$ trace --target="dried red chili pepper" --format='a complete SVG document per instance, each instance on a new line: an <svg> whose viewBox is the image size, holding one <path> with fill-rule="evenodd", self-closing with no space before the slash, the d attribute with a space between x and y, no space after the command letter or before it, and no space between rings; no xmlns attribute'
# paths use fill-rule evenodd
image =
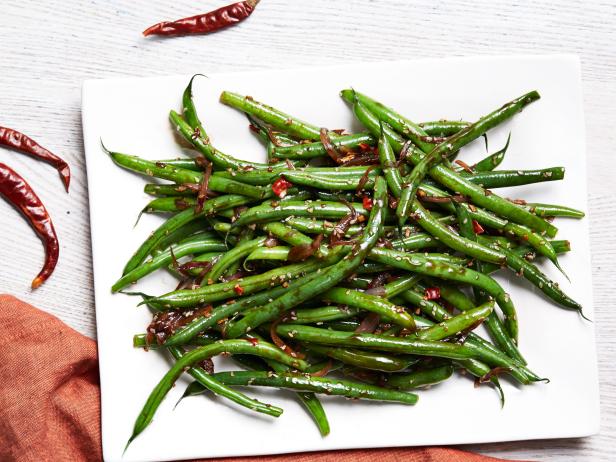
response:
<svg viewBox="0 0 616 462"><path fill-rule="evenodd" d="M0 145L8 147L29 155L46 162L53 166L58 172L64 184L66 190L68 193L70 181L70 169L68 165L64 160L52 153L24 134L12 129L0 126Z"/></svg>
<svg viewBox="0 0 616 462"><path fill-rule="evenodd" d="M144 36L156 35L165 36L195 34L204 34L214 32L241 22L251 15L254 9L260 0L247 0L228 5L206 13L173 21L167 21L156 24L146 29L143 33Z"/></svg>
<svg viewBox="0 0 616 462"><path fill-rule="evenodd" d="M485 232L484 228L475 220L473 219L472 221L473 229L476 235L477 234L481 234Z"/></svg>
<svg viewBox="0 0 616 462"><path fill-rule="evenodd" d="M373 199L368 196L363 196L362 203L363 208L368 211L369 211L372 209L373 205Z"/></svg>
<svg viewBox="0 0 616 462"><path fill-rule="evenodd" d="M426 288L425 291L424 298L427 300L435 300L440 298L441 296L440 289L437 287L429 287L431 288Z"/></svg>
<svg viewBox="0 0 616 462"><path fill-rule="evenodd" d="M278 178L272 185L272 190L278 197L283 198L286 196L288 188L292 187L292 183L283 178Z"/></svg>
<svg viewBox="0 0 616 462"><path fill-rule="evenodd" d="M41 271L32 282L32 288L35 289L48 279L55 267L59 256L59 245L52 221L46 209L36 194L29 185L22 177L9 167L4 164L0 163L0 195L4 196L12 205L19 209L28 220L43 243L45 248L45 262Z"/></svg>
<svg viewBox="0 0 616 462"><path fill-rule="evenodd" d="M243 294L245 290L240 284L236 284L233 289L234 289L234 292L239 296L243 295Z"/></svg>

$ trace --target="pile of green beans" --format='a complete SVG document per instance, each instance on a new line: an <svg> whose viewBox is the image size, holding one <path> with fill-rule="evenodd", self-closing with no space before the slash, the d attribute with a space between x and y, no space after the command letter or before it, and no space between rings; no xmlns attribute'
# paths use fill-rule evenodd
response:
<svg viewBox="0 0 616 462"><path fill-rule="evenodd" d="M357 90L344 90L340 93L366 131L354 134L318 127L248 97L223 91L221 102L246 114L253 132L263 142L267 162L245 162L215 149L197 113L192 96L193 77L182 96L182 113L170 111L170 123L195 151L194 157L153 161L104 149L118 166L157 181L146 184L144 191L155 198L141 211L168 217L131 256L111 291L121 292L155 271L166 270L178 279L178 287L153 296L138 293L154 315L151 324L133 338L135 348L169 352L175 363L149 396L136 422L129 443L148 426L161 402L183 372L193 378L182 399L209 391L253 411L278 418L283 409L257 401L244 393L254 386L291 390L314 420L323 437L331 431L319 394L411 404L418 401L416 390L440 383L460 372L494 388L505 404L498 374L506 374L524 386L544 380L530 369L518 345L518 311L533 308L514 305L514 300L490 274L501 269L521 276L554 306L582 313L582 308L533 262L544 256L559 268L558 255L571 249L568 241L552 239L558 230L552 221L555 217L581 219L585 213L565 206L505 199L488 189L564 180L565 169L559 166L536 170L495 170L504 160L508 145L471 166L455 159L466 145L508 120L540 97L535 91L522 95L474 122L444 121L415 122ZM225 353L245 370L216 372L210 358ZM490 338L483 338L474 329L483 322Z"/></svg>

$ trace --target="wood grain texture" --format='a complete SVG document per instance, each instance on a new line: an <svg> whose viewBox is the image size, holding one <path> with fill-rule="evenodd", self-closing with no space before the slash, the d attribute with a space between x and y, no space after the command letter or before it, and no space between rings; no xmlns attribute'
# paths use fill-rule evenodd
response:
<svg viewBox="0 0 616 462"><path fill-rule="evenodd" d="M616 7L615 1L578 2L574 0L522 2L452 0L403 1L300 1L264 0L249 21L217 35L166 40L141 38L140 31L154 22L195 13L195 2L151 0L27 0L3 2L0 22L0 125L18 128L70 161L74 176L68 196L52 168L0 149L0 161L9 163L33 184L53 216L61 241L61 258L53 278L36 292L29 291L29 282L42 264L42 247L33 232L10 206L0 201L0 292L10 292L54 314L84 334L95 337L87 189L80 119L80 90L84 79L132 75L147 76L175 73L234 71L426 57L566 52L578 54L582 60L587 138L590 211L597 337L601 383L602 419L601 434L587 439L520 442L473 446L469 449L501 457L553 461L612 461L616 442L616 310L612 307L616 294L613 276L616 272L616 199L614 195L616 124ZM220 6L224 1L205 0L197 7L205 10Z"/></svg>

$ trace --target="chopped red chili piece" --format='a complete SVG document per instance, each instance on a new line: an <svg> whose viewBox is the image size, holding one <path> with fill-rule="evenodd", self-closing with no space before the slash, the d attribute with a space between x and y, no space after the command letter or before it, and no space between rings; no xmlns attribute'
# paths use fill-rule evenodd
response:
<svg viewBox="0 0 616 462"><path fill-rule="evenodd" d="M278 178L272 185L272 190L278 197L283 198L287 195L287 191L292 185L292 183L283 178Z"/></svg>
<svg viewBox="0 0 616 462"><path fill-rule="evenodd" d="M365 152L366 151L371 151L372 149L372 147L366 143L360 143L358 146L360 150Z"/></svg>
<svg viewBox="0 0 616 462"><path fill-rule="evenodd" d="M59 254L59 245L57 236L51 219L45 207L28 183L22 177L9 167L4 164L0 163L0 193L26 217L43 243L45 248L45 261L42 269L32 282L32 288L35 289L48 279L52 273L56 265Z"/></svg>
<svg viewBox="0 0 616 462"><path fill-rule="evenodd" d="M440 289L437 287L431 287L425 289L425 299L430 300L435 300L440 298L441 296Z"/></svg>
<svg viewBox="0 0 616 462"><path fill-rule="evenodd" d="M70 181L70 169L67 163L62 159L40 145L32 139L24 134L12 129L0 126L0 145L8 147L29 155L46 162L53 166L58 172L64 184L66 190L68 193Z"/></svg>
<svg viewBox="0 0 616 462"><path fill-rule="evenodd" d="M362 204L364 209L369 211L370 210L372 209L373 205L373 200L368 196L364 196L362 200Z"/></svg>
<svg viewBox="0 0 616 462"><path fill-rule="evenodd" d="M253 337L247 337L244 339L253 345L253 346L257 346L259 342L259 340L257 338Z"/></svg>
<svg viewBox="0 0 616 462"><path fill-rule="evenodd" d="M245 291L243 287L239 284L237 284L234 286L234 290L236 294L240 296L243 295L244 291Z"/></svg>
<svg viewBox="0 0 616 462"><path fill-rule="evenodd" d="M246 19L253 11L260 0L246 0L225 6L210 12L169 22L162 22L154 25L146 29L143 33L144 36L155 35L169 36L174 35L199 34L211 33L238 23Z"/></svg>
<svg viewBox="0 0 616 462"><path fill-rule="evenodd" d="M485 232L484 228L475 220L474 219L472 220L473 228L474 232L477 234L481 234Z"/></svg>

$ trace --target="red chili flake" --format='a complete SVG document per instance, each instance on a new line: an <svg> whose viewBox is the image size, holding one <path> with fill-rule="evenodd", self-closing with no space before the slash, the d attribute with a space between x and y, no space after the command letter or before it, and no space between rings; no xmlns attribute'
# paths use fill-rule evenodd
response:
<svg viewBox="0 0 616 462"><path fill-rule="evenodd" d="M477 234L483 234L485 231L483 227L475 220L474 219L472 220L473 228L474 232Z"/></svg>
<svg viewBox="0 0 616 462"><path fill-rule="evenodd" d="M253 337L247 337L244 339L253 345L253 346L257 346L259 342L259 340L257 338Z"/></svg>
<svg viewBox="0 0 616 462"><path fill-rule="evenodd" d="M272 190L278 197L283 198L287 195L287 191L292 185L292 183L283 178L278 178L272 185Z"/></svg>
<svg viewBox="0 0 616 462"><path fill-rule="evenodd" d="M362 205L365 210L371 210L373 206L373 200L368 196L364 196L362 200Z"/></svg>
<svg viewBox="0 0 616 462"><path fill-rule="evenodd" d="M360 150L365 152L368 151L372 150L372 148L369 144L361 142L358 146Z"/></svg>
<svg viewBox="0 0 616 462"><path fill-rule="evenodd" d="M425 293L424 298L427 300L435 300L440 298L441 296L440 289L437 287L431 287L425 289Z"/></svg>
<svg viewBox="0 0 616 462"><path fill-rule="evenodd" d="M244 291L245 291L243 287L239 284L237 284L234 286L234 290L236 294L240 296L243 295Z"/></svg>

